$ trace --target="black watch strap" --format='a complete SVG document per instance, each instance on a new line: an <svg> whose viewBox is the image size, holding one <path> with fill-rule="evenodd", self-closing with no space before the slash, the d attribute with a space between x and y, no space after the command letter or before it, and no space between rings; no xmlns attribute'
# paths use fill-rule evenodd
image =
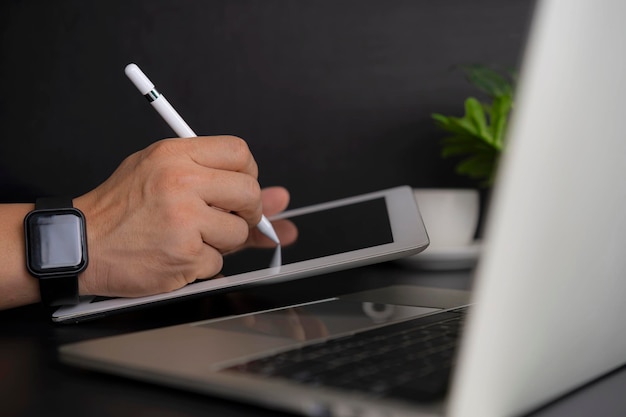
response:
<svg viewBox="0 0 626 417"><path fill-rule="evenodd" d="M47 306L57 306L78 304L79 300L78 277L77 273L40 279L39 278L40 293L43 304ZM35 208L37 210L67 208L73 207L72 198L51 197L49 198L40 198L36 199Z"/></svg>
<svg viewBox="0 0 626 417"><path fill-rule="evenodd" d="M73 208L73 203L71 198L59 197L46 197L44 198L39 198L36 200L35 207L36 210L50 209L69 208Z"/></svg>
<svg viewBox="0 0 626 417"><path fill-rule="evenodd" d="M40 293L43 304L47 306L51 306L76 305L79 301L78 277L76 274L70 275L39 279Z"/></svg>

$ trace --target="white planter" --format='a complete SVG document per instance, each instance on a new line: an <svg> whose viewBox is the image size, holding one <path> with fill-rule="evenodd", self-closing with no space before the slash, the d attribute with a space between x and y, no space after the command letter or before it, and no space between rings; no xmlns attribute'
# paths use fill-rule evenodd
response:
<svg viewBox="0 0 626 417"><path fill-rule="evenodd" d="M426 250L419 254L402 259L401 262L410 266L430 270L441 270L466 269L474 266L480 251L480 244L475 239L480 213L480 201L478 189L415 188L414 194L430 239L430 245Z"/></svg>

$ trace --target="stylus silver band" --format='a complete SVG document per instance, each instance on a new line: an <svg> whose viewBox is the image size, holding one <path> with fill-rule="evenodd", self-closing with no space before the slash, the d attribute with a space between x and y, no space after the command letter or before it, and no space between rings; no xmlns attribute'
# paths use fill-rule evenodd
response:
<svg viewBox="0 0 626 417"><path fill-rule="evenodd" d="M143 96L150 102L152 102L156 100L160 95L160 93L155 89L152 90Z"/></svg>

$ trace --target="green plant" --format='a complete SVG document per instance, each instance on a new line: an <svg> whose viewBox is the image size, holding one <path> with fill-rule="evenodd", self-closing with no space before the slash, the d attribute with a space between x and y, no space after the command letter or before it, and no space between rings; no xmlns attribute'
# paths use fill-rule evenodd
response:
<svg viewBox="0 0 626 417"><path fill-rule="evenodd" d="M456 166L456 172L480 181L483 186L492 186L498 159L504 147L505 134L510 113L513 106L513 87L515 76L511 73L505 73L480 65L460 66L468 81L484 93L487 97L487 101L482 101L474 97L468 97L464 102L465 114L461 117L447 116L436 113L431 115L439 127L450 134L442 139L442 157L461 157L460 161Z"/></svg>

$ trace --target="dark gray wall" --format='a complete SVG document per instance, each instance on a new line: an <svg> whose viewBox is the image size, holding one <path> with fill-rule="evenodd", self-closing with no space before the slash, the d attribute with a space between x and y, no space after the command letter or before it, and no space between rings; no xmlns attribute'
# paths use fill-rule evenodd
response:
<svg viewBox="0 0 626 417"><path fill-rule="evenodd" d="M457 64L479 63L517 67L532 8L531 0L349 0L298 1L294 0L211 0L3 1L0 6L0 21L2 33L0 79L0 198L4 200L29 199L39 194L82 194L106 179L124 157L158 139L173 135L123 74L124 65L132 61L140 65L199 134L235 134L247 139L259 163L261 185L285 184L292 192L292 207L402 184L417 186L465 186L473 184L454 174L452 161L442 161L439 155L438 133L430 118L431 112L462 113L462 100L474 91L452 67Z"/></svg>

